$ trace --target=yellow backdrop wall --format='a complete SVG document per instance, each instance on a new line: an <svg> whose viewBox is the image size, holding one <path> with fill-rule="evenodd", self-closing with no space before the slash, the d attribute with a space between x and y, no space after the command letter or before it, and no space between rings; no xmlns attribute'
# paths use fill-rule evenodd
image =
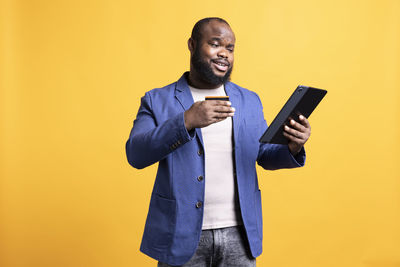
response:
<svg viewBox="0 0 400 267"><path fill-rule="evenodd" d="M306 146L307 162L305 168L270 172L258 168L263 200L264 224L264 252L258 260L258 266L289 267L400 267L400 155L400 111L399 107L400 71L400 0L276 1L216 1L40 0L0 0L0 267L109 267L154 266L157 262L138 252L156 169L155 165L143 170L134 170L126 161L124 147L141 99L145 91L176 81L189 65L189 55L186 42L195 21L206 16L219 16L228 20L236 35L237 41L235 65L232 81L257 92L262 100L267 121L271 121L298 83L328 89L328 94L311 118L312 135Z"/></svg>

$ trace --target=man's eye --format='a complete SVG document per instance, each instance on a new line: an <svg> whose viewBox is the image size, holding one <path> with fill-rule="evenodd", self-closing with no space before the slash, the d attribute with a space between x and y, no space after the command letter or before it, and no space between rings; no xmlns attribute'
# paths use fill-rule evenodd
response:
<svg viewBox="0 0 400 267"><path fill-rule="evenodd" d="M218 44L212 43L211 46L214 47L218 47Z"/></svg>

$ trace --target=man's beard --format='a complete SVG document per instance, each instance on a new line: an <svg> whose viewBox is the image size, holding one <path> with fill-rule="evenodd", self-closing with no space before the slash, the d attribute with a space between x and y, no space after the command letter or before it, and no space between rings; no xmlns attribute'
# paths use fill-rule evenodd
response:
<svg viewBox="0 0 400 267"><path fill-rule="evenodd" d="M199 49L195 49L194 53L191 59L192 64L196 71L200 76L201 79L205 82L211 85L215 85L216 86L224 83L230 80L230 76L233 68L233 65L231 65L224 76L219 76L215 75L209 64L203 60L202 59L200 54Z"/></svg>

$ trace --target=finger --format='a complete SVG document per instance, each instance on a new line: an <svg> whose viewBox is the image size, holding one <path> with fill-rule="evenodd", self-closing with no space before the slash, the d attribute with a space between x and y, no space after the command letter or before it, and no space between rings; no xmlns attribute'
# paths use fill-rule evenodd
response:
<svg viewBox="0 0 400 267"><path fill-rule="evenodd" d="M299 119L301 123L301 124L307 128L311 128L311 127L307 118L301 114L299 115Z"/></svg>
<svg viewBox="0 0 400 267"><path fill-rule="evenodd" d="M234 115L233 111L232 113L230 112L217 112L213 114L212 118L224 118L224 119L228 117L233 117Z"/></svg>
<svg viewBox="0 0 400 267"><path fill-rule="evenodd" d="M231 106L231 102L230 101L222 100L206 100L209 102L214 106Z"/></svg>
<svg viewBox="0 0 400 267"><path fill-rule="evenodd" d="M294 137L304 140L305 138L305 134L303 134L303 133L299 131L289 127L290 126L285 125L284 128L284 132L282 133L286 133L289 134Z"/></svg>
<svg viewBox="0 0 400 267"><path fill-rule="evenodd" d="M226 106L231 106L231 102L229 101L223 100L225 101L221 100L218 100L218 103L216 104Z"/></svg>
<svg viewBox="0 0 400 267"><path fill-rule="evenodd" d="M289 141L294 142L300 145L303 145L304 143L303 139L297 137L290 134L286 132L283 132L283 134Z"/></svg>
<svg viewBox="0 0 400 267"><path fill-rule="evenodd" d="M220 122L226 119L228 117L225 117L221 118L214 118L213 122L211 123L215 123Z"/></svg>
<svg viewBox="0 0 400 267"><path fill-rule="evenodd" d="M299 123L292 119L291 118L289 122L291 127L297 130L302 132L306 132L307 130L305 126Z"/></svg>
<svg viewBox="0 0 400 267"><path fill-rule="evenodd" d="M225 113L233 113L235 112L235 108L234 107L222 106L215 106L213 110L214 112Z"/></svg>

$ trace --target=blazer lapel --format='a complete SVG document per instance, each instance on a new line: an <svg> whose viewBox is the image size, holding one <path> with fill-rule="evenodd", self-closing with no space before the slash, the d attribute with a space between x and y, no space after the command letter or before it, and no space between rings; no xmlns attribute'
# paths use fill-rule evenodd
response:
<svg viewBox="0 0 400 267"><path fill-rule="evenodd" d="M194 102L193 98L186 80L185 75L186 74L183 74L176 84L175 95L175 96L178 101L182 106L184 110L185 110L189 109Z"/></svg>
<svg viewBox="0 0 400 267"><path fill-rule="evenodd" d="M235 88L233 84L229 82L225 84L225 89L226 93L229 97L229 99L233 107L236 109L235 114L233 117L233 127L234 141L238 141L238 136L241 118L241 105L240 94L237 88Z"/></svg>
<svg viewBox="0 0 400 267"><path fill-rule="evenodd" d="M186 79L186 76L188 72L185 72L178 81L176 86L175 93L175 97L185 111L189 109L192 105L194 102L191 92ZM199 140L203 147L204 147L203 142L201 131L199 128L196 128L196 134L199 138Z"/></svg>

